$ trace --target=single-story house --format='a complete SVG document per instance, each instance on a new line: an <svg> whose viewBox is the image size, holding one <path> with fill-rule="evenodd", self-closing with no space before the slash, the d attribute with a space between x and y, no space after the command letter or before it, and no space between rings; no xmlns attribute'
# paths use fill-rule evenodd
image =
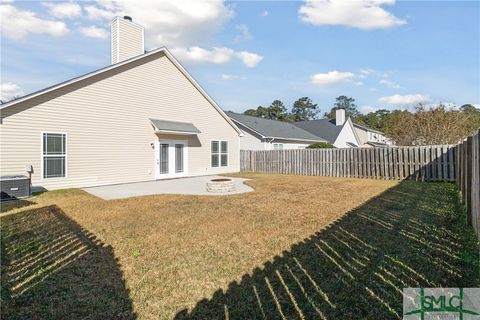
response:
<svg viewBox="0 0 480 320"><path fill-rule="evenodd" d="M296 126L305 130L316 136L321 137L338 148L352 148L361 146L360 139L356 131L353 123L350 117L346 118L345 115L345 110L341 109L336 110L336 119L323 119L295 122Z"/></svg>
<svg viewBox="0 0 480 320"><path fill-rule="evenodd" d="M377 130L355 123L353 123L356 132L360 140L361 147L387 147L392 144L392 141L383 133Z"/></svg>
<svg viewBox="0 0 480 320"><path fill-rule="evenodd" d="M50 189L93 186L135 182L176 177L239 172L239 152L241 131L166 48L144 51L144 32L142 27L135 23L128 17L114 19L111 24L112 65L33 93L1 105L0 138L0 175L24 175L27 167L33 166L32 185Z"/></svg>
<svg viewBox="0 0 480 320"><path fill-rule="evenodd" d="M319 142L326 142L326 140L300 128L291 123L240 114L232 112L225 112L231 119L241 130L243 134L240 140L240 150L271 150L294 149L304 149L311 144Z"/></svg>

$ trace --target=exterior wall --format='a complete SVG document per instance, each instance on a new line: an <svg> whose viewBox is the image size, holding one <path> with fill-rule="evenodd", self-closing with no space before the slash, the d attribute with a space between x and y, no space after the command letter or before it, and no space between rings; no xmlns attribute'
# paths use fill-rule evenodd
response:
<svg viewBox="0 0 480 320"><path fill-rule="evenodd" d="M304 149L309 145L312 143L303 143L296 141L284 140L280 140L276 139L272 142L268 142L266 146L266 150L274 150L274 144L283 144L283 150L296 149Z"/></svg>
<svg viewBox="0 0 480 320"><path fill-rule="evenodd" d="M279 143L283 144L283 149L303 149L310 145L310 142L306 142L302 143L301 141L282 140L276 139L270 142L271 139L264 139L260 136L246 127L239 125L244 135L244 136L240 138L240 150L274 150L274 144Z"/></svg>
<svg viewBox="0 0 480 320"><path fill-rule="evenodd" d="M258 136L259 135L246 128L242 126L240 126L241 129L244 135L240 139L240 149L243 150L266 150L266 143L262 141L262 138Z"/></svg>
<svg viewBox="0 0 480 320"><path fill-rule="evenodd" d="M359 138L361 146L370 147L370 145L366 145L367 142L375 142L380 143L391 144L391 141L384 135L380 133L373 131L368 130L358 127L353 126Z"/></svg>
<svg viewBox="0 0 480 320"><path fill-rule="evenodd" d="M111 44L112 46L112 64L126 60L144 53L144 30L141 26L129 21L127 21L122 18L117 18L111 23L112 34L111 32L112 40Z"/></svg>
<svg viewBox="0 0 480 320"><path fill-rule="evenodd" d="M32 164L34 169L32 180L34 186L41 186L48 189L102 185L152 180L155 180L155 151L151 145L158 138L148 118L152 118L193 123L202 133L195 136L178 136L166 135L168 139L188 140L188 172L190 176L234 172L239 172L239 137L236 130L192 84L163 53L159 52L125 65L12 106L2 110L0 129L0 175L25 174L25 165ZM42 132L62 132L67 134L67 177L43 179L41 170ZM211 168L210 140L227 140L229 144L229 167Z"/></svg>
<svg viewBox="0 0 480 320"><path fill-rule="evenodd" d="M351 120L347 120L334 143L335 148L350 148L352 147L347 144L347 142L354 143L354 144L359 146L359 142L358 142L354 132L353 126L348 122Z"/></svg>
<svg viewBox="0 0 480 320"><path fill-rule="evenodd" d="M354 131L355 130L360 141L359 141L362 146L369 141L368 138L368 132L362 128L354 127Z"/></svg>

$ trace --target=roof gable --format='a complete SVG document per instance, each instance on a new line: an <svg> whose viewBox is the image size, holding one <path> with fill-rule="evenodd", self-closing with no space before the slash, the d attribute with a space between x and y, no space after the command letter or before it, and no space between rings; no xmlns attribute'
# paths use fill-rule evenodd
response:
<svg viewBox="0 0 480 320"><path fill-rule="evenodd" d="M297 122L295 124L296 126L305 130L315 135L324 139L333 144L342 130L343 126L335 126L335 119L319 119L317 120L312 120Z"/></svg>
<svg viewBox="0 0 480 320"><path fill-rule="evenodd" d="M126 60L91 72L71 79L32 93L0 105L0 110L14 106L20 103L62 88L93 77L99 75L101 75L107 72L151 56L156 54L163 53L188 80L206 99L234 129L240 136L241 131L235 124L223 111L218 105L206 92L186 70L174 56L170 53L166 47L162 47L150 51L146 53Z"/></svg>

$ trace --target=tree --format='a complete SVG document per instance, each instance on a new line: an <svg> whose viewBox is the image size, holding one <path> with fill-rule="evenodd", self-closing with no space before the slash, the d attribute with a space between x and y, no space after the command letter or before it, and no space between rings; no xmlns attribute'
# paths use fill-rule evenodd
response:
<svg viewBox="0 0 480 320"><path fill-rule="evenodd" d="M313 104L310 98L306 97L303 97L298 99L298 100L294 102L290 116L291 121L301 121L317 119L315 118L320 111L317 104Z"/></svg>
<svg viewBox="0 0 480 320"><path fill-rule="evenodd" d="M414 112L395 110L392 114L394 118L390 126L386 132L389 135L396 141L398 145L418 145L441 144L454 144L473 132L469 132L468 122L468 118L465 112L449 109L442 104L432 107L428 107L424 104L420 104L415 107Z"/></svg>
<svg viewBox="0 0 480 320"><path fill-rule="evenodd" d="M274 100L271 105L267 108L266 117L268 119L278 120L282 121L286 121L288 118L288 114L287 110L282 101L278 100Z"/></svg>
<svg viewBox="0 0 480 320"><path fill-rule="evenodd" d="M335 146L327 142L317 142L319 143L314 143L307 146L307 149L311 149L328 148L335 148Z"/></svg>
<svg viewBox="0 0 480 320"><path fill-rule="evenodd" d="M252 116L265 118L267 114L267 108L263 107L264 106L260 106L256 108L258 109L249 109L244 112L245 115L249 115Z"/></svg>
<svg viewBox="0 0 480 320"><path fill-rule="evenodd" d="M470 104L465 104L460 107L460 109L466 118L466 124L467 130L469 134L473 134L477 131L476 130L480 128L480 109L479 109L474 106Z"/></svg>
<svg viewBox="0 0 480 320"><path fill-rule="evenodd" d="M336 110L340 109L344 109L347 118L350 117L355 118L359 116L360 114L355 103L355 99L353 98L342 95L336 98L336 101L330 112L324 114L324 117L332 119L335 118Z"/></svg>
<svg viewBox="0 0 480 320"><path fill-rule="evenodd" d="M260 117L268 119L284 121L288 121L289 115L287 110L282 101L278 100L274 100L269 107L258 106L257 109L249 109L244 112L245 115Z"/></svg>
<svg viewBox="0 0 480 320"><path fill-rule="evenodd" d="M355 117L354 121L360 125L364 125L370 128L383 132L390 123L389 119L392 115L391 111L385 109L381 109L374 112L370 112L366 114L360 114Z"/></svg>

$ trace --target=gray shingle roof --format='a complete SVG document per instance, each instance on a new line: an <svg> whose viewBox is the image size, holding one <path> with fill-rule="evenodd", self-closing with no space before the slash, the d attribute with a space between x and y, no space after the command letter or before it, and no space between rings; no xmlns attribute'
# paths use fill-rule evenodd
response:
<svg viewBox="0 0 480 320"><path fill-rule="evenodd" d="M297 122L296 121L295 125L313 134L326 140L330 143L334 143L343 127L344 126L335 126L335 119L319 119L317 120L313 120Z"/></svg>
<svg viewBox="0 0 480 320"><path fill-rule="evenodd" d="M165 131L179 132L186 133L201 133L192 123L180 122L155 119L150 119L151 123L158 129L156 130Z"/></svg>
<svg viewBox="0 0 480 320"><path fill-rule="evenodd" d="M261 134L262 136L270 138L277 138L312 141L325 141L325 140L291 123L280 121L267 119L230 112L225 112L229 117L236 122Z"/></svg>

